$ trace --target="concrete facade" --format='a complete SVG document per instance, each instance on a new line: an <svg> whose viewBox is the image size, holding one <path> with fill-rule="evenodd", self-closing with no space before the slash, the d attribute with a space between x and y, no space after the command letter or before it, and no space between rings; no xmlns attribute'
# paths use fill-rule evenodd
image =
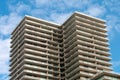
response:
<svg viewBox="0 0 120 80"><path fill-rule="evenodd" d="M112 71L111 67L110 69L111 64L109 61L111 60L108 46L109 46L108 42L107 35L105 28L106 28L105 21L100 19L96 18L77 12L76 12L61 25L43 20L33 17L29 16L25 16L24 18L12 33L11 50L10 58L11 56L10 63L10 80L85 80L89 79L95 75L97 73L103 71Z"/></svg>

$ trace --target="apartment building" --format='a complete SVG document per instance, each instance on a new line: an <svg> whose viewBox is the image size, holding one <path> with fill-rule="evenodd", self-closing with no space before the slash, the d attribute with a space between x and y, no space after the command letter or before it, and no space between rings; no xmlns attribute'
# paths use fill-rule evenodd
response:
<svg viewBox="0 0 120 80"><path fill-rule="evenodd" d="M60 26L57 24L52 23L38 19L28 16L26 16L21 22L15 30L13 31L11 39L12 39L11 44L12 42L11 49L12 47L11 52L10 58L11 56L10 65L10 80L61 80L60 65L60 55L63 54L62 34L62 30Z"/></svg>
<svg viewBox="0 0 120 80"><path fill-rule="evenodd" d="M10 65L10 80L86 80L90 79L96 74L99 72L106 71L112 71L111 67L110 69L111 64L109 61L111 60L108 46L109 46L107 37L105 21L94 17L90 16L77 12L76 12L72 14L70 18L69 18L61 25L51 22L40 19L30 16L25 16L24 18L14 30L11 35L11 44Z"/></svg>
<svg viewBox="0 0 120 80"><path fill-rule="evenodd" d="M86 80L93 76L98 72L103 71L111 71L112 69L110 68L111 64L111 63L108 62L112 59L108 57L110 56L108 45L109 46L106 32L108 32L105 30L106 24L105 26L105 21L98 19L82 14L78 12L76 12L62 25L63 29L63 42L64 48L65 70L65 75L66 80Z"/></svg>

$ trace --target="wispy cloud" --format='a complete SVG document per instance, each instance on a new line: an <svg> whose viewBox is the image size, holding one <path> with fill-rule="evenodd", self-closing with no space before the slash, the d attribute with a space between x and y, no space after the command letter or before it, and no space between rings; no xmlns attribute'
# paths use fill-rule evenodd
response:
<svg viewBox="0 0 120 80"><path fill-rule="evenodd" d="M109 34L109 38L111 42L113 38L114 38L115 34L115 33L119 33L120 35L120 17L117 16L120 16L119 10L120 6L120 2L117 0L105 0L101 3L104 3L101 5L105 5L104 6L107 10L106 14L108 15L105 15L105 18L107 22L107 29Z"/></svg>
<svg viewBox="0 0 120 80"><path fill-rule="evenodd" d="M112 68L118 72L120 72L120 67L119 69L120 65L120 61L112 61L112 66L113 64Z"/></svg>
<svg viewBox="0 0 120 80"><path fill-rule="evenodd" d="M35 0L35 4L37 7L42 6L46 4L48 4L49 0Z"/></svg>
<svg viewBox="0 0 120 80"><path fill-rule="evenodd" d="M33 9L30 11L30 15L40 18L41 17L41 18L45 17L45 15L47 12L41 9L37 8L38 9ZM43 16L41 16L41 15L42 15Z"/></svg>
<svg viewBox="0 0 120 80"><path fill-rule="evenodd" d="M119 33L120 33L120 18L114 15L108 15L107 17L106 15L107 22L107 26L108 24L107 29L110 34L112 34L110 33L114 30L113 29Z"/></svg>
<svg viewBox="0 0 120 80"><path fill-rule="evenodd" d="M10 39L2 40L2 39L0 39L0 64L1 66L0 67L1 70L0 70L0 75L5 75L3 77L0 77L0 80L8 80L7 78L8 78L8 74L9 74L9 66L8 66L9 65L9 53L10 53ZM6 77L7 77L7 78Z"/></svg>
<svg viewBox="0 0 120 80"><path fill-rule="evenodd" d="M9 69L9 62L10 48L10 38L9 38L10 36L6 38L4 38L5 36L10 35L10 34L19 22L21 19L22 18L21 13L24 13L25 9L26 11L27 9L26 7L28 6L17 4L19 5L14 6L10 5L12 6L9 5L9 8L8 8L10 12L10 13L6 15L0 16L0 66L1 64L0 69L0 80L10 80L8 79ZM2 74L2 78L1 76Z"/></svg>
<svg viewBox="0 0 120 80"><path fill-rule="evenodd" d="M119 16L120 14L119 12L118 14L120 8L120 4L119 0L104 0L103 2L104 6L108 9L107 10L113 13L117 13Z"/></svg>
<svg viewBox="0 0 120 80"><path fill-rule="evenodd" d="M16 26L21 19L21 16L17 15L19 14L13 13L8 14L10 15L5 15L1 17L0 18L0 34L6 35L11 33L11 32Z"/></svg>
<svg viewBox="0 0 120 80"><path fill-rule="evenodd" d="M84 12L92 16L99 17L104 14L105 14L105 8L97 5L93 5L93 6L88 7L87 11Z"/></svg>
<svg viewBox="0 0 120 80"><path fill-rule="evenodd" d="M31 12L31 6L26 4L22 2L18 2L17 4L8 4L9 11L12 13L15 13L20 15L28 13L30 10Z"/></svg>
<svg viewBox="0 0 120 80"><path fill-rule="evenodd" d="M61 24L73 13L60 13L62 14L58 13L54 13L50 15L50 19L55 22Z"/></svg>
<svg viewBox="0 0 120 80"><path fill-rule="evenodd" d="M88 0L64 0L64 2L68 7L73 8L77 8L82 9L92 4L92 1Z"/></svg>

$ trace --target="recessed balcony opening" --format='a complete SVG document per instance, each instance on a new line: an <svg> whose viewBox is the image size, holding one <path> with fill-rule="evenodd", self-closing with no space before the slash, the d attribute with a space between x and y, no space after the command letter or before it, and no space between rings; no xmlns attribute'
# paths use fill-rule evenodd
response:
<svg viewBox="0 0 120 80"><path fill-rule="evenodd" d="M64 53L62 53L61 52L60 57L63 57L64 55Z"/></svg>

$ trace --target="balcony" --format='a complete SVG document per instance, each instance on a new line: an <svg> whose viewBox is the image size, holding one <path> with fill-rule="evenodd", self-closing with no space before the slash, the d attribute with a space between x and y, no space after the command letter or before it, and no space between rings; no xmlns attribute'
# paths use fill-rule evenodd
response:
<svg viewBox="0 0 120 80"><path fill-rule="evenodd" d="M78 30L82 31L93 34L94 35L102 36L103 37L107 37L107 34L103 32L91 29L89 27L78 25L76 25L77 29Z"/></svg>
<svg viewBox="0 0 120 80"><path fill-rule="evenodd" d="M25 40L26 43L29 42L34 44L41 45L51 48L54 50L56 50L61 49L61 48L53 44L45 43L35 40L29 39L28 38L26 39ZM57 43L57 45L58 45L58 44Z"/></svg>
<svg viewBox="0 0 120 80"><path fill-rule="evenodd" d="M37 77L25 75L18 80L27 80L25 79L31 80L35 80L33 79L38 80L41 78L39 77Z"/></svg>
<svg viewBox="0 0 120 80"><path fill-rule="evenodd" d="M23 75L24 67L25 66L21 66L17 69L18 68L14 69L15 70L11 72L9 76L12 76L9 78L13 79L11 78L16 78L14 79L16 80L17 77L18 79L18 77Z"/></svg>
<svg viewBox="0 0 120 80"><path fill-rule="evenodd" d="M25 38L30 39L34 39L38 41L42 41L42 43L51 42L49 43L56 44L62 44L57 42L56 42L51 39L38 36L36 36L32 34L25 33Z"/></svg>
<svg viewBox="0 0 120 80"><path fill-rule="evenodd" d="M68 68L68 67L73 65L80 60L79 59L78 57L75 58L70 61L71 62L65 63L65 67Z"/></svg>
<svg viewBox="0 0 120 80"><path fill-rule="evenodd" d="M81 56L83 54L87 56L95 57L95 56L94 52L86 51L82 50L78 50L78 54L79 52Z"/></svg>
<svg viewBox="0 0 120 80"><path fill-rule="evenodd" d="M86 77L92 77L94 74L88 72L80 71L80 75Z"/></svg>
<svg viewBox="0 0 120 80"><path fill-rule="evenodd" d="M48 66L59 69L60 68L57 64L57 66L52 65L54 64L49 64L46 62L34 61L36 60L25 59L26 64L27 63L39 65L44 66Z"/></svg>
<svg viewBox="0 0 120 80"><path fill-rule="evenodd" d="M24 55L24 50L22 50L19 54L15 53L18 55L12 57L10 60L10 66L14 64L14 62L15 64L17 60L22 58Z"/></svg>
<svg viewBox="0 0 120 80"><path fill-rule="evenodd" d="M25 47L26 48L39 51L44 51L42 50L47 51L48 51L52 52L56 54L58 53L59 55L60 52L55 50L51 50L51 49L38 46L30 44L27 44L26 42Z"/></svg>
<svg viewBox="0 0 120 80"><path fill-rule="evenodd" d="M77 46L77 42L73 42L70 46L64 49L64 52L70 52L72 50Z"/></svg>
<svg viewBox="0 0 120 80"><path fill-rule="evenodd" d="M10 64L10 68L11 66L10 71L11 71L17 68L18 67L19 67L24 64L24 55L23 55L18 59L17 58L16 62ZM18 63L19 63L19 64L18 65Z"/></svg>
<svg viewBox="0 0 120 80"><path fill-rule="evenodd" d="M67 67L65 73L68 73L66 74L70 73L70 72L78 67L80 66L78 65L81 65L77 62L72 65ZM80 69L81 68L79 68L79 69Z"/></svg>
<svg viewBox="0 0 120 80"><path fill-rule="evenodd" d="M23 49L24 44L24 40L23 42L22 40L20 44L15 44L17 45L13 47L15 48L11 48L10 53L11 51L10 56L10 57L14 56L12 55L18 52L17 51L22 51ZM22 49L22 50L21 50L21 49Z"/></svg>
<svg viewBox="0 0 120 80"><path fill-rule="evenodd" d="M75 74L74 74L68 78L66 79L69 80L77 80L75 79L80 77L80 71L79 71Z"/></svg>
<svg viewBox="0 0 120 80"><path fill-rule="evenodd" d="M52 24L48 25L47 23L44 23L44 22L37 22L33 20L30 20L28 19L26 20L26 23L27 25L30 25L35 27L40 27L40 26L48 27L49 26L52 29L57 31L60 31L60 29L58 28L58 26L55 25L51 25ZM51 26L50 26L51 25Z"/></svg>
<svg viewBox="0 0 120 80"><path fill-rule="evenodd" d="M65 56L65 58L68 58L69 57L78 50L78 47L76 45L73 49L68 52L65 52L64 50Z"/></svg>
<svg viewBox="0 0 120 80"><path fill-rule="evenodd" d="M112 64L110 62L102 60L96 59L96 62L107 66L112 66Z"/></svg>
<svg viewBox="0 0 120 80"><path fill-rule="evenodd" d="M25 58L28 58L32 60L33 59L34 60L38 60L39 61L40 60L45 61L49 60L46 58L48 57L42 56L35 55L33 54L26 53L24 54Z"/></svg>
<svg viewBox="0 0 120 80"><path fill-rule="evenodd" d="M64 62L68 63L68 62L77 57L78 57L79 53L77 52L75 52L72 54L67 58L66 57ZM68 54L69 54L69 53L68 52Z"/></svg>
<svg viewBox="0 0 120 80"><path fill-rule="evenodd" d="M34 30L25 29L26 33L31 34L38 36L47 38L52 39L52 38L51 34L48 34L40 32L32 31Z"/></svg>
<svg viewBox="0 0 120 80"><path fill-rule="evenodd" d="M35 74L37 77L37 75L40 76L46 76L47 74L48 73L38 71L28 70L24 70L26 74L27 73L28 73L32 75L33 74Z"/></svg>
<svg viewBox="0 0 120 80"><path fill-rule="evenodd" d="M102 37L97 35L93 35L94 39L95 40L103 42L103 43L107 43L108 41L107 37Z"/></svg>
<svg viewBox="0 0 120 80"><path fill-rule="evenodd" d="M95 49L96 53L100 53L98 54L109 56L111 54L107 51L103 51L98 49Z"/></svg>
<svg viewBox="0 0 120 80"><path fill-rule="evenodd" d="M95 67L95 63L87 62L88 61L83 61L79 60L80 65L85 65L91 67Z"/></svg>
<svg viewBox="0 0 120 80"><path fill-rule="evenodd" d="M63 30L63 34L65 35L70 33L71 31L71 30L75 29L75 23L70 24L72 25L68 25L70 26L65 29L67 30Z"/></svg>
<svg viewBox="0 0 120 80"><path fill-rule="evenodd" d="M81 49L89 51L94 51L94 48L89 47L81 45L78 45L78 48Z"/></svg>
<svg viewBox="0 0 120 80"><path fill-rule="evenodd" d="M80 22L82 22L93 26L94 27L99 26L98 29L104 29L106 27L105 24L103 24L93 21L90 20L82 17L76 16L75 18Z"/></svg>
<svg viewBox="0 0 120 80"><path fill-rule="evenodd" d="M23 40L25 31L22 31L22 32L18 34L15 38L12 39L11 43L14 44L19 41ZM12 44L11 47L13 46Z"/></svg>
<svg viewBox="0 0 120 80"><path fill-rule="evenodd" d="M73 24L75 24L75 18L71 18L69 21L64 23L63 25L63 27L64 25L63 30L65 30L69 27L66 27Z"/></svg>
<svg viewBox="0 0 120 80"><path fill-rule="evenodd" d="M94 35L83 31L77 30L76 29L76 33L83 36L89 37L89 38L93 36Z"/></svg>
<svg viewBox="0 0 120 80"><path fill-rule="evenodd" d="M95 47L99 49L102 49L104 51L109 51L109 48L101 45L96 44L89 42L88 42L81 40L77 40L78 42L78 44L82 44L88 46L90 46L94 48Z"/></svg>
<svg viewBox="0 0 120 80"><path fill-rule="evenodd" d="M55 67L53 70L47 68L47 65L45 69L45 67L43 67L32 65L25 64L24 67L27 69L34 70L32 71L40 70L40 72L46 72L44 71L55 73L61 73L59 71L55 70L54 71ZM59 69L58 68L58 70L59 70Z"/></svg>
<svg viewBox="0 0 120 80"><path fill-rule="evenodd" d="M11 39L13 39L14 36L14 39L17 35L19 29L21 29L21 31L22 31L24 27L25 21L23 21L20 25L19 24L17 28L16 26L16 29L12 32L11 36L12 35Z"/></svg>
<svg viewBox="0 0 120 80"><path fill-rule="evenodd" d="M75 67L72 71L71 69L71 72L67 73L66 77L70 77L75 76L73 75L80 71L80 68L78 66L76 69Z"/></svg>
<svg viewBox="0 0 120 80"><path fill-rule="evenodd" d="M81 55L78 56L80 60L91 62L95 62L95 57L89 57Z"/></svg>
<svg viewBox="0 0 120 80"><path fill-rule="evenodd" d="M76 37L74 36L75 37L70 37L66 39L63 39L63 46L64 44L66 48L66 44L67 46L73 42L77 41L76 40Z"/></svg>
<svg viewBox="0 0 120 80"><path fill-rule="evenodd" d="M112 68L108 67L110 66L105 66L98 64L96 64L97 69L103 71L104 70L108 71L112 71Z"/></svg>
<svg viewBox="0 0 120 80"><path fill-rule="evenodd" d="M78 40L82 40L90 43L93 43L93 39L82 35L77 34L77 36L76 36Z"/></svg>
<svg viewBox="0 0 120 80"><path fill-rule="evenodd" d="M111 56L109 54L105 55L100 55L99 53L94 55L96 56L96 57L103 60L108 61L112 60L111 59L111 58L107 56Z"/></svg>
<svg viewBox="0 0 120 80"><path fill-rule="evenodd" d="M94 68L90 67L88 67L80 66L80 70L83 71L87 71L92 73L96 73L97 72Z"/></svg>

